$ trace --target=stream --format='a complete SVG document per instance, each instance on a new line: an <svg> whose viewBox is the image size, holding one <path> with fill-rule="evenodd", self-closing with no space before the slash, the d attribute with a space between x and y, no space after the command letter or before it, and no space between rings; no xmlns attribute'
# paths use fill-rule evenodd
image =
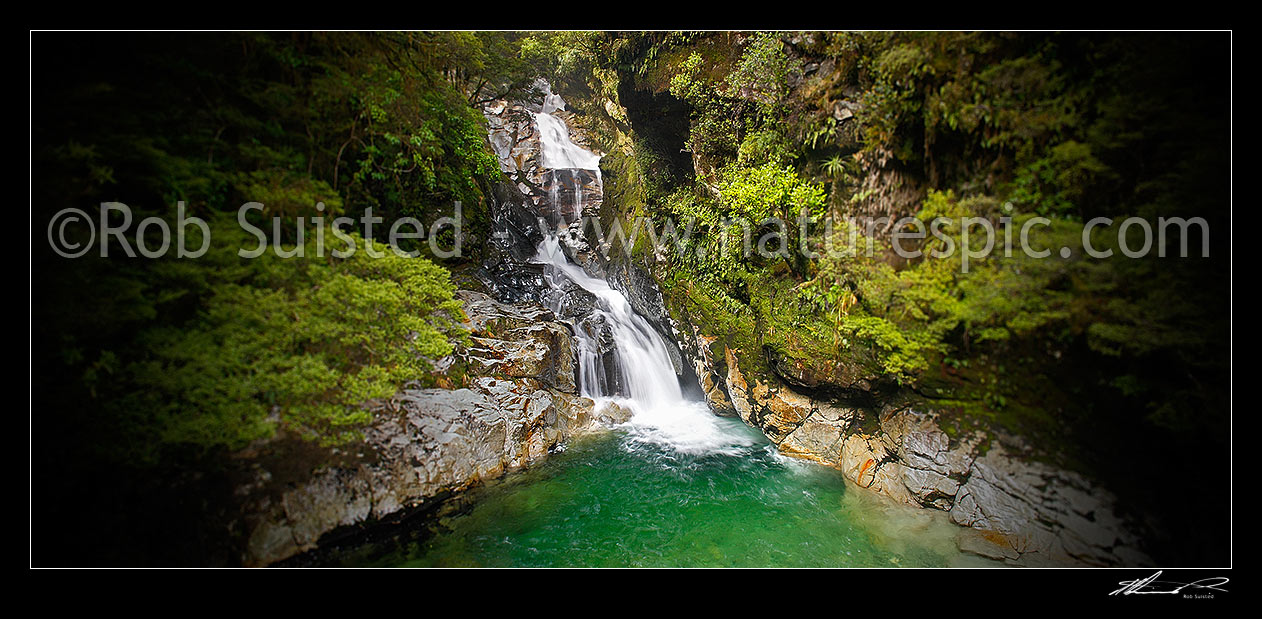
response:
<svg viewBox="0 0 1262 619"><path fill-rule="evenodd" d="M384 537L338 549L325 556L330 564L351 566L484 567L549 566L766 567L894 567L993 566L998 564L957 550L958 528L941 512L909 508L850 486L839 471L779 455L766 438L737 419L714 416L702 402L689 401L683 394L661 335L633 310L625 295L568 260L556 235L549 235L538 245L534 262L544 265L546 284L560 297L576 284L598 301L591 313L605 333L577 327L580 392L593 400L614 399L634 412L631 420L610 430L578 437L539 464L459 495L423 524L398 526ZM599 156L572 143L565 123L551 114L565 104L550 92L534 120L539 130L542 161L552 174L591 169L599 183ZM570 213L582 213L581 191L575 192ZM551 201L561 226L567 223L554 194ZM601 337L615 348L602 353Z"/></svg>
<svg viewBox="0 0 1262 619"><path fill-rule="evenodd" d="M941 512L901 506L848 484L837 470L780 456L759 433L738 420L713 416L701 405L690 405L657 414L638 412L631 422L610 432L580 437L530 470L508 475L460 497L434 522L402 530L390 537L344 550L330 557L331 565L431 567L986 567L1000 564L957 550L955 539L959 529Z"/></svg>

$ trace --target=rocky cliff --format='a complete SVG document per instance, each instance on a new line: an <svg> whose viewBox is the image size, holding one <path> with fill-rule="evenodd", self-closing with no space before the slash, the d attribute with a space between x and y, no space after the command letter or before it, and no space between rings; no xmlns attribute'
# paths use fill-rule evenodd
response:
<svg viewBox="0 0 1262 619"><path fill-rule="evenodd" d="M239 525L248 539L242 559L248 565L266 564L316 547L321 537L341 528L373 522L441 500L447 493L534 463L572 435L626 420L628 412L613 406L597 412L592 401L576 394L574 328L598 335L603 326L589 317L594 301L583 289L548 290L541 266L530 262L543 228L581 216L605 220L625 216L636 207L617 186L636 183L634 171L624 167L626 152L613 152L601 168L612 191L593 191L593 177L544 170L528 103L494 102L485 109L492 142L508 180L493 187L495 231L478 279L488 294L462 291L471 337L450 362L465 372L457 389L409 389L380 404L361 453L323 455L317 468L286 478L266 452L286 444L265 445L242 454L253 475L238 491L247 506ZM601 254L587 230L572 226L564 245L567 255L591 274L608 280L672 345L671 358L681 382L696 387L716 414L737 416L766 435L782 453L839 469L856 487L914 507L946 511L967 533L959 538L960 549L1020 566L1148 564L1131 524L1120 515L1115 498L1078 474L1043 462L1020 436L978 430L949 436L938 411L878 374L860 350L842 363L731 347L724 333L712 332L662 295L658 282L668 265L651 255ZM596 132L612 132L611 143L629 144L627 124L560 112L570 125L573 141L594 147ZM594 103L614 120L629 116L613 99ZM602 348L607 361L617 350Z"/></svg>
<svg viewBox="0 0 1262 619"><path fill-rule="evenodd" d="M318 547L322 537L341 528L365 525L428 506L452 492L535 463L571 436L627 420L629 412L612 403L596 410L592 400L577 395L573 335L548 309L529 303L506 305L478 292L459 291L468 319L469 341L444 362L443 378L463 383L459 388L404 389L388 401L372 403L374 419L353 451L318 448L304 442L283 437L256 445L236 455L245 479L237 488L241 514L233 527L243 539L240 561L245 565L266 565Z"/></svg>
<svg viewBox="0 0 1262 619"><path fill-rule="evenodd" d="M643 314L680 346L682 365L677 371L683 381L696 385L715 414L736 416L762 431L782 453L840 469L858 487L910 506L948 511L953 521L969 531L960 537L960 549L1018 565L1145 565L1152 561L1140 551L1136 524L1124 518L1114 496L1080 474L1049 464L1020 436L991 428L971 430L952 438L941 425L941 411L878 372L869 352L858 346L834 361L763 348L744 350L732 348L733 339L690 310L688 299L662 296L655 280L669 277L670 261L650 252L626 257L602 268ZM679 136L638 134L661 132L664 121L635 106L663 108L644 93L624 84L615 91L591 89L581 106L588 114L570 118L576 135L599 134L602 142L619 146L602 161L602 170L615 186L595 212L603 219L624 218L644 207L630 188L644 181L633 157L634 143L679 140ZM883 179L879 168L868 178Z"/></svg>
<svg viewBox="0 0 1262 619"><path fill-rule="evenodd" d="M1150 564L1130 523L1120 514L1115 497L1076 473L1041 462L1021 437L976 431L952 438L941 428L939 412L903 394L878 395L859 389L867 398L805 395L775 375L749 379L741 370L740 351L724 347L716 360L716 338L698 332L682 346L692 362L711 409L720 414L734 414L761 431L785 454L840 469L856 486L910 506L947 511L955 523L970 530L959 538L959 549L1020 566L1090 565L1102 566ZM833 386L836 394L871 385L867 378L851 376L851 382Z"/></svg>

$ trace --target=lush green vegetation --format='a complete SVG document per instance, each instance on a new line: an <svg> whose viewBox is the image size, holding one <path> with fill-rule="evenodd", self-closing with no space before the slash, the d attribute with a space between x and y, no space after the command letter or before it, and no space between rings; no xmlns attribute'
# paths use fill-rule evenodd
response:
<svg viewBox="0 0 1262 619"><path fill-rule="evenodd" d="M270 252L256 259L240 259L236 251L250 242L234 223L214 228L215 250L195 261L173 262L154 267L163 289L204 299L191 319L174 325L161 321L137 332L133 349L121 357L111 349L102 351L84 377L106 420L99 432L119 439L105 443L126 448L128 461L157 462L162 446L238 449L254 439L271 437L279 428L324 444L344 444L369 417L363 403L392 396L407 381L432 382L433 361L452 353L452 339L459 337L460 305L454 301L448 272L426 259L400 257L382 245L373 244L380 257L369 256L366 241L358 240L359 250L345 258L281 258ZM149 308L160 319L162 307Z"/></svg>
<svg viewBox="0 0 1262 619"><path fill-rule="evenodd" d="M1221 438L1226 417L1227 335L1228 180L1227 100L1221 76L1204 70L1223 51L1209 38L978 33L658 33L589 35L570 42L589 49L590 64L560 70L576 87L616 102L647 92L685 102L693 174L684 176L659 163L670 154L650 137L638 136L626 172L643 176L641 194L624 198L623 213L697 218L703 251L677 256L659 272L680 307L739 349L849 362L871 360L872 368L926 395L1011 425L1047 424L1047 408L1109 406L1144 411L1149 422L1171 429L1204 428ZM889 225L871 235L877 250L871 257L822 242L821 220L832 215L837 236L848 238L847 217L884 217L956 218L941 234L958 249L968 233L977 247L979 230L962 230L961 217L985 218L994 224L1001 249L1005 225L1015 232L1036 215L1050 220L1030 228L1031 247L1073 250L1070 258L1032 259L1022 254L905 260L891 252ZM1210 258L1202 258L1198 229L1183 238L1173 227L1165 245L1173 253L1186 239L1192 258L1120 258L1117 223L1134 214L1156 224L1158 217L1204 217L1215 234ZM813 260L797 251L797 229L787 230L788 251L740 255L742 229L724 223L727 217L796 219L800 208L813 216ZM1115 219L1092 230L1092 248L1113 251L1113 259L1092 259L1082 251L1082 227L1094 216ZM930 235L902 246L934 253L948 242ZM1091 367L1090 377L1064 370L1065 366ZM1132 226L1128 247L1142 245ZM665 126L641 123L641 133Z"/></svg>
<svg viewBox="0 0 1262 619"><path fill-rule="evenodd" d="M49 54L35 60L34 221L40 222L66 206L95 213L101 201L123 201L134 211L133 222L154 214L174 223L176 202L212 224L212 250L200 258L127 259L115 245L109 258L58 259L40 242L35 250L35 386L39 426L83 440L69 449L124 463L150 465L234 449L282 430L324 444L344 443L368 417L361 404L387 395L409 380L432 381L432 363L450 352L460 314L448 271L426 258L368 258L361 223L343 227L361 250L346 259L308 249L305 258L279 258L272 250L253 260L237 257L236 250L258 244L235 223L235 211L248 200L264 206L248 214L253 224L270 233L272 216L281 216L279 243L292 252L303 220L305 245L314 244L314 217L360 216L367 207L387 222L373 229L378 240L395 217L416 217L426 225L463 203L465 257L446 262L477 261L486 223L485 187L500 174L476 103L528 92L538 71L516 35L498 33L81 36L49 35ZM187 247L201 246L201 232L193 225ZM330 247L345 248L344 242L329 237ZM439 245L453 242L449 227Z"/></svg>
<svg viewBox="0 0 1262 619"><path fill-rule="evenodd" d="M635 258L655 273L677 318L735 350L747 378L772 381L806 370L825 389L866 375L889 381L939 412L948 434L1016 432L1043 457L1093 477L1141 515L1176 531L1214 509L1225 514L1228 480L1201 470L1224 470L1230 418L1230 79L1227 38L1210 34L898 33L674 33L566 34L579 60L558 65L557 78L607 152L605 217L695 217L699 228L688 253L652 252L637 245ZM902 245L928 253L979 234L957 218L984 218L1001 235L1042 216L1047 223L1030 228L1030 246L1053 250L1046 259L995 251L985 258L928 258L906 259L891 251L895 228L880 219L954 217L958 224ZM813 216L813 259L802 256L790 222L789 252L738 253L745 230L724 221L730 215L795 217L802 206ZM1168 234L1163 248L1171 255L1186 241L1187 258L1163 257L1158 247L1137 260L1119 255L1119 221L1142 216L1156 233L1158 218L1204 218L1211 233L1207 258L1198 231ZM1191 535L1161 541L1159 551L1176 562L1208 560L1224 540L1208 526ZM820 217L831 216L842 240L857 228L876 249L870 257L821 240ZM1082 230L1096 216L1114 220L1091 230L1091 246L1114 254L1101 260L1084 253ZM1186 488L1196 496L1170 502L1170 487ZM1127 247L1142 247L1138 226L1127 230ZM763 225L753 235L783 231Z"/></svg>
<svg viewBox="0 0 1262 619"><path fill-rule="evenodd" d="M694 218L698 230L682 252L651 253L643 235L633 253L662 283L671 311L734 349L753 380L772 380L785 359L828 380L866 375L934 402L957 426L1015 430L1077 464L1086 452L1124 457L1177 437L1198 449L1222 450L1230 406L1230 78L1222 37L1024 33L563 33L211 34L45 35L33 60L32 197L32 399L35 466L66 515L93 501L123 521L136 511L112 509L182 476L198 476L257 439L280 436L305 447L347 447L369 416L363 405L409 382L441 383L434 366L463 336L451 273L480 263L488 232L488 185L500 176L477 105L498 98L526 97L539 75L551 79L604 152L604 219ZM366 257L389 224L348 234L357 254L241 259L235 249L254 245L233 218L247 200L264 203L253 223L281 217L279 250L311 245L313 218L363 214L431 222L462 205L465 254L458 258ZM57 257L48 249L43 229L52 214L71 206L94 214L104 201L123 201L138 220L152 214L173 222L177 202L210 223L214 243L203 258ZM955 219L937 235L903 243L929 253L977 239L961 218L983 218L1001 233L1045 216L1029 241L1054 253L1038 260L1019 253L906 259L892 251L894 227L869 220L907 216ZM1120 257L1119 222L1127 216L1205 218L1212 233L1210 257L1202 259L1200 233L1168 235L1167 252L1187 242L1191 257ZM212 503L202 489L186 502L169 519L200 517ZM1092 244L1113 258L1090 258L1082 246L1083 229L1096 216L1115 220L1093 229ZM796 220L807 215L812 256L800 251ZM845 251L853 230L875 253ZM143 539L139 521L118 524ZM821 236L830 218L836 238Z"/></svg>

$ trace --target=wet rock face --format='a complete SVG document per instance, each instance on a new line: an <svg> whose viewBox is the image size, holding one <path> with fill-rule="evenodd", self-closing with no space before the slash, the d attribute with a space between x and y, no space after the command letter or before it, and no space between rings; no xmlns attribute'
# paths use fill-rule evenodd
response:
<svg viewBox="0 0 1262 619"><path fill-rule="evenodd" d="M624 396L628 395L625 381L622 375L618 349L611 324L606 314L602 312L590 312L579 321L576 328L591 339L587 341L596 347L591 352L598 356L600 367L594 378L595 384L589 392Z"/></svg>
<svg viewBox="0 0 1262 619"><path fill-rule="evenodd" d="M554 169L543 173L540 180L542 190L552 208L545 216L559 216L562 221L572 222L593 214L598 211L603 195L600 179L596 171L581 169Z"/></svg>
<svg viewBox="0 0 1262 619"><path fill-rule="evenodd" d="M578 325L579 329L594 340L597 346L596 352L603 354L614 352L616 348L616 342L612 326L607 316L602 313L587 313Z"/></svg>
<svg viewBox="0 0 1262 619"><path fill-rule="evenodd" d="M527 210L533 217L541 217L554 227L562 219L567 222L598 214L603 197L599 175L593 170L570 168L551 169L545 166L542 159L539 132L532 113L543 109L537 105L496 101L484 106L484 115L487 119L490 142L499 160L501 169L512 181L521 195L527 197ZM572 130L572 113L564 111L552 111L553 115L565 122L570 128L570 137L573 142L590 150L594 147L583 133Z"/></svg>
<svg viewBox="0 0 1262 619"><path fill-rule="evenodd" d="M533 304L505 304L478 292L460 291L456 295L464 304L471 341L454 353L466 361L469 377L464 389L404 389L388 401L372 403L373 420L364 431L364 442L339 450L321 450L301 472L285 471L278 467L294 458L259 458L266 447L256 447L239 457L250 478L237 489L242 511L235 528L243 533L242 564L263 566L317 547L322 536L341 527L365 524L434 501L448 493L537 462L560 443L577 434L628 420L630 411L613 403L594 411L594 401L578 396L575 367L575 339L549 309Z"/></svg>
<svg viewBox="0 0 1262 619"><path fill-rule="evenodd" d="M461 290L455 296L463 302L469 319L464 326L470 330L470 343L455 353L469 363L469 371L475 374L537 379L549 388L572 394L578 393L576 381L576 346L571 333L564 324L557 322L552 312L540 306L520 304L511 305L500 303L481 293Z"/></svg>
<svg viewBox="0 0 1262 619"><path fill-rule="evenodd" d="M546 287L543 277L542 266L509 259L486 260L477 273L478 278L498 300L509 303L531 302L540 303L546 298Z"/></svg>
<svg viewBox="0 0 1262 619"><path fill-rule="evenodd" d="M1140 566L1152 563L1140 550L1135 528L1118 514L1115 498L1077 474L1033 460L1019 437L1002 436L989 440L980 432L953 440L941 429L936 412L888 403L879 411L849 407L797 393L787 384L749 379L741 371L736 352L728 348L722 365L725 372L719 389L715 360L702 354L698 369L705 390L714 409L730 405L745 422L761 430L783 453L837 468L856 485L907 505L947 511L954 522L968 529L959 538L960 549L1017 565L1031 566L1054 565Z"/></svg>
<svg viewBox="0 0 1262 619"><path fill-rule="evenodd" d="M813 358L795 358L768 349L766 352L770 369L791 386L814 390L818 389L834 392L871 392L882 387L883 380L879 373L874 371L875 364L869 360L859 358L857 353L854 359L844 360Z"/></svg>
<svg viewBox="0 0 1262 619"><path fill-rule="evenodd" d="M547 306L555 308L559 318L570 320L580 320L590 315L592 311L599 308L599 300L590 292L569 280L565 280L561 285L559 290L550 289L545 297Z"/></svg>
<svg viewBox="0 0 1262 619"><path fill-rule="evenodd" d="M478 271L478 278L499 301L513 303L525 301L542 302L544 294L548 289L543 279L543 266L531 262L537 245L543 238L543 233L535 216L528 205L529 201L514 184L505 181L493 184L491 195L491 236L487 245L486 257Z"/></svg>
<svg viewBox="0 0 1262 619"><path fill-rule="evenodd" d="M737 416L737 412L727 391L726 376L727 376L726 359L722 350L716 351L717 337L702 335L698 327L693 325L690 332L680 338L682 352L691 364L701 393L711 411L721 416Z"/></svg>
<svg viewBox="0 0 1262 619"><path fill-rule="evenodd" d="M667 320L662 295L651 275L628 261L621 261L609 268L609 278L612 286L624 294L635 311L660 330Z"/></svg>

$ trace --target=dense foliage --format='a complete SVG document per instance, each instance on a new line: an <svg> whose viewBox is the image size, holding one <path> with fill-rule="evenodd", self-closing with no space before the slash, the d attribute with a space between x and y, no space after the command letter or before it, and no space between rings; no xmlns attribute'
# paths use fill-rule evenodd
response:
<svg viewBox="0 0 1262 619"><path fill-rule="evenodd" d="M496 98L528 96L540 76L551 78L603 153L604 218L694 219L697 230L681 252L652 252L641 236L634 258L653 269L676 316L735 349L752 380L772 380L783 360L828 373L843 366L931 402L965 426L1017 431L1066 459L1121 457L1143 449L1223 451L1230 408L1230 80L1227 43L1213 35L1000 33L589 33L451 33L38 34L32 66L32 402L35 466L68 515L91 495L113 507L149 489L189 471L194 476L257 439L282 435L308 445L345 447L369 416L363 405L411 381L432 382L434 365L462 336L450 273L478 263L488 230L487 184L500 174L477 105ZM262 202L255 224L280 216L279 251L312 243L313 218L363 214L431 222L462 205L465 256L451 259L367 257L388 225L349 234L357 254L241 259L234 250L253 244L233 219L239 205ZM72 206L93 214L102 201L126 202L137 220L154 214L172 222L178 203L210 223L214 244L203 258L56 257L47 247L44 229L53 213ZM1046 217L1030 234L1031 245L1053 250L1047 258L1011 255L931 257L949 245L960 247L978 231L957 222L981 218L1001 232ZM1133 227L1121 241L1118 222L1129 216L1204 218L1212 235L1207 249L1198 233L1171 232L1163 244L1169 254L1186 242L1190 258L1118 255L1139 244ZM893 251L899 216L953 219L935 235L909 243L930 256L908 259ZM1114 255L1097 259L1084 253L1083 229L1096 217L1113 219L1091 232L1092 247ZM870 256L839 244L853 234L876 249ZM181 518L200 514L209 499L178 504ZM810 242L800 246L796 221L807 216ZM1124 480L1138 466L1095 469ZM144 538L143 524L119 524ZM1116 445L1119 433L1144 439Z"/></svg>
<svg viewBox="0 0 1262 619"><path fill-rule="evenodd" d="M652 33L590 35L579 43L593 49L594 65L570 70L569 78L614 101L651 91L686 103L692 178L665 177L667 150L641 138L633 151L646 190L628 212L697 218L703 250L672 256L665 280L680 282L678 305L703 308L716 333L733 333L732 346L852 360L870 353L878 371L928 395L1019 425L1053 407L1106 405L1145 411L1149 421L1171 429L1224 427L1228 358L1220 344L1227 340L1228 110L1223 76L1204 69L1221 64L1222 49L1209 37L971 33ZM891 252L892 226L874 218L912 216L956 220L935 236L908 244L930 254L979 235L958 225L964 217L985 218L999 232L1019 230L1035 216L1049 219L1029 229L1031 247L1072 250L1069 259L1054 251L1047 259L997 251L985 258L903 259ZM1121 258L1118 223L1127 216L1143 216L1157 230L1158 217L1203 217L1213 233L1210 257L1202 257L1200 229L1169 228L1164 247L1173 254L1186 241L1189 257ZM727 217L795 219L802 208L812 216L811 260L797 252L797 230L788 230L790 252L739 254L741 230L724 223ZM825 215L833 217L833 231L844 239L855 225L877 249L872 257L821 240ZM1088 257L1081 242L1083 226L1095 216L1114 220L1092 229L1092 249L1114 251L1109 260ZM1127 230L1126 247L1142 246L1134 225ZM1086 384L1086 391L1048 400L1048 390L1068 392ZM1067 366L1093 368L1095 377L1064 371ZM758 326L730 330L744 320ZM640 123L645 133L663 125ZM610 87L609 71L622 80Z"/></svg>
<svg viewBox="0 0 1262 619"><path fill-rule="evenodd" d="M233 224L215 227L215 250L193 262L162 264L163 289L204 296L196 316L178 324L160 323L137 332L135 346L144 352L117 358L112 350L103 351L86 378L107 420L128 419L127 425L101 427L99 436L117 436L131 461L155 461L158 446L170 445L238 449L254 439L272 437L279 428L324 444L344 444L369 417L363 403L392 396L402 384L427 378L435 361L452 352L451 339L459 337L460 305L454 301L448 272L424 258L405 258L374 243L380 257L370 257L366 241L356 240L359 250L345 258L316 258L312 247L305 258L281 258L270 252L256 259L240 259L236 249L249 243Z"/></svg>
<svg viewBox="0 0 1262 619"><path fill-rule="evenodd" d="M697 230L684 252L649 251L645 240L635 246L635 258L655 273L678 320L716 338L712 353L730 347L750 380L778 381L807 372L823 392L863 406L873 401L855 376L875 377L880 392L898 392L939 413L948 435L1018 433L1040 457L1082 472L1116 493L1136 513L1181 533L1186 522L1225 512L1230 490L1225 471L1231 407L1230 42L1222 34L665 32L564 34L566 49L582 50L556 67L556 80L568 89L605 151L606 217L696 218ZM752 222L754 237L787 233L789 251L739 251L748 230L725 219L733 215L794 217L804 208L812 217L806 252L798 251L796 230ZM1155 549L1175 563L1215 561L1225 527L1209 526L1165 539ZM982 232L962 218L981 218L997 232L997 248L984 258L932 254ZM906 258L893 250L903 216L948 222L934 235L900 242L923 256ZM1005 230L1018 232L1030 222L1029 247L1050 250L1044 259L1003 252ZM1154 247L1141 259L1120 251L1143 246L1142 227L1119 228L1132 215L1148 221ZM1198 227L1159 229L1162 218L1202 218L1211 234L1206 245ZM1097 216L1113 220L1092 228L1089 241L1109 258L1087 255L1082 232ZM1191 494L1170 501L1171 486ZM830 218L834 241L822 240Z"/></svg>
<svg viewBox="0 0 1262 619"><path fill-rule="evenodd" d="M177 202L212 224L212 249L202 258L126 258L116 245L108 258L61 259L35 244L35 385L38 419L53 435L81 437L83 442L62 447L118 462L147 465L234 449L282 430L325 444L342 443L368 418L361 404L388 395L409 380L428 380L434 361L449 353L459 315L448 271L424 258L368 257L359 219L368 207L387 222L372 229L377 241L394 218L411 216L427 225L463 203L465 261L476 260L487 219L484 186L500 174L476 104L491 98L529 93L537 73L518 36L504 33L308 34L80 36L51 35L34 71L34 232L38 240L51 213L70 206L95 214L100 201L122 201L133 210L133 222L154 214L174 223ZM258 244L235 223L236 210L247 201L263 203L248 219L271 234L271 217L281 217L277 238L287 256L297 243L314 244L315 217L350 216L357 222L345 228L362 250L345 259L330 255L283 258L270 249L257 259L238 258L236 250ZM190 226L189 248L201 246L200 231Z"/></svg>

